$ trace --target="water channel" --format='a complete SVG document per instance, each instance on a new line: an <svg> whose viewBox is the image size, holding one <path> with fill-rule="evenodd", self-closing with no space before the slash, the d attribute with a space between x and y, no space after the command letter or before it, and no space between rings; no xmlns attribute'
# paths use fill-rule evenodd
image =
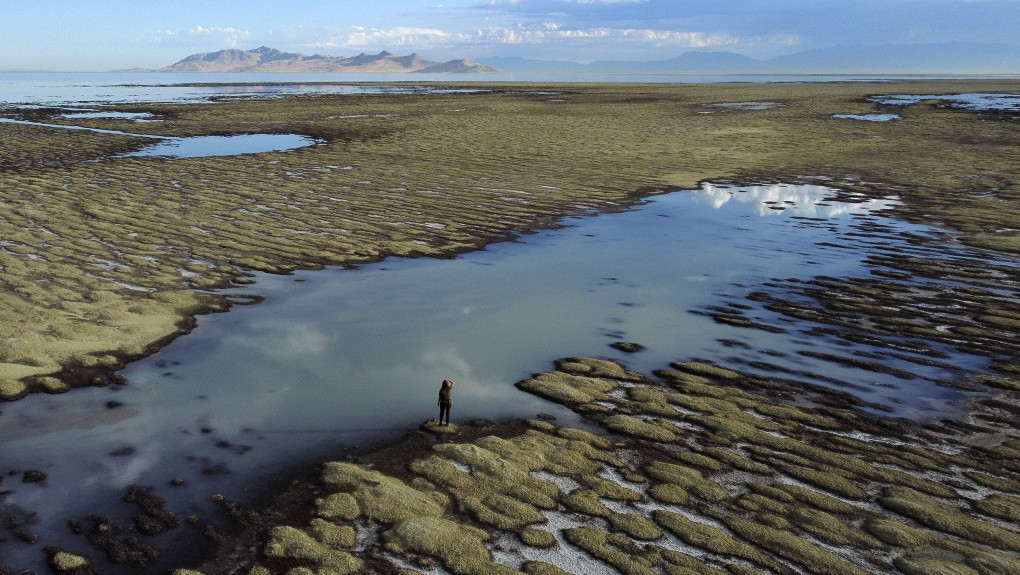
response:
<svg viewBox="0 0 1020 575"><path fill-rule="evenodd" d="M957 414L965 394L937 384L948 375L942 369L903 362L918 378L904 382L891 375L820 362L797 350L850 354L845 344L808 337L796 328L778 334L720 324L698 310L721 301L740 300L770 278L866 275L864 260L877 244L856 229L879 222L889 230L882 242L902 231L921 238L934 231L884 216L896 199L839 202L826 187L801 185L733 187L708 185L698 190L673 192L620 213L567 218L560 229L542 231L449 260L393 259L352 270L303 271L288 276L258 274L255 285L229 290L236 299L265 298L258 305L236 305L228 313L203 316L194 332L123 372L129 383L118 387L76 390L60 396L36 395L4 406L0 420L1 471L35 469L48 475L43 483L3 482L0 511L20 517L41 542L30 546L0 527L0 567L44 570L42 545L57 544L91 558L96 554L82 537L71 534L66 521L97 512L129 526L134 509L121 501L128 485L148 486L180 517L213 514L210 494L221 493L232 500L257 501L280 481L324 458L342 455L347 448L397 436L436 416L435 395L442 378L456 380L453 422L553 414L563 424L576 424L570 412L516 389L513 384L567 356L590 355L616 359L645 374L679 360L761 360L846 381L865 400L889 405L895 416L919 418ZM181 525L153 546L178 550L200 536ZM960 369L982 369L986 360L946 348L949 363ZM617 341L638 342L647 349L630 355L608 345ZM758 309L753 319L766 324L783 320ZM948 244L943 251L964 250Z"/></svg>

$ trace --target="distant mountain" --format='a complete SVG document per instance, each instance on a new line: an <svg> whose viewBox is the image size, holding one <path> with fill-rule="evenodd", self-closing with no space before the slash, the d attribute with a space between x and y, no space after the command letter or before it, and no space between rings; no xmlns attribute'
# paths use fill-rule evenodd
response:
<svg viewBox="0 0 1020 575"><path fill-rule="evenodd" d="M1020 73L1020 46L994 45L967 43L946 43L942 44L886 46L841 46L824 49L812 50L768 60L765 65L769 73L793 73L800 70L822 71L838 74L886 73L891 74L1005 74Z"/></svg>
<svg viewBox="0 0 1020 575"><path fill-rule="evenodd" d="M216 52L193 54L169 66L154 70L158 72L282 72L315 73L405 73L413 72L430 73L499 73L503 71L493 67L461 59L440 63L427 60L416 54L397 56L385 51L372 55L362 53L350 58L320 55L307 56L299 53L290 53L263 46L256 49L245 51L234 49L221 50Z"/></svg>
<svg viewBox="0 0 1020 575"><path fill-rule="evenodd" d="M689 74L697 75L718 74L758 74L1020 74L1020 46L967 43L946 43L919 45L844 46L814 50L763 60L726 52L688 52L671 59L648 61L598 61L587 64L518 58L489 58L478 61L512 73L560 74Z"/></svg>

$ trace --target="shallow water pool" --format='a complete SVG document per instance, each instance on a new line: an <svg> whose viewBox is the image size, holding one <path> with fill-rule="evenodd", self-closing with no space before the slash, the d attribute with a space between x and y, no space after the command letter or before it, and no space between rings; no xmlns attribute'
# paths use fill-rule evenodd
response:
<svg viewBox="0 0 1020 575"><path fill-rule="evenodd" d="M203 317L194 332L124 371L129 384L114 388L76 390L60 396L33 396L4 406L0 422L0 471L36 469L48 474L44 483L4 482L3 510L25 518L26 528L41 535L40 544L26 545L9 532L0 547L0 565L13 569L44 569L42 546L53 543L92 558L96 553L67 528L67 520L98 512L129 526L134 509L121 501L127 485L149 486L182 520L186 515L216 516L209 495L219 492L234 500L255 502L280 481L324 458L343 455L344 448L399 434L437 416L436 397L441 379L455 379L453 421L553 414L564 424L576 423L567 410L517 390L513 384L567 356L593 355L619 360L644 373L690 358L753 365L756 359L846 382L864 400L888 404L896 415L924 418L957 414L965 394L937 385L948 374L941 368L904 363L918 378L905 382L889 375L824 362L797 351L846 354L871 348L807 336L799 328L776 334L717 323L698 310L741 300L771 278L865 275L865 257L903 231L922 238L931 230L881 216L896 199L836 201L828 187L797 185L734 187L707 185L700 189L663 195L622 213L566 219L561 229L536 233L449 260L394 259L353 270L304 271L288 276L258 275L256 285L229 291L239 299L261 296L265 302ZM165 549L201 548L203 539L192 527L180 526L150 544ZM945 349L958 369L981 369L986 360ZM630 355L608 345L620 341L643 343L646 350ZM888 231L879 241L859 231L880 221ZM758 309L754 321L777 324L790 321Z"/></svg>
<svg viewBox="0 0 1020 575"><path fill-rule="evenodd" d="M198 136L178 138L165 138L156 143L134 152L123 154L117 157L142 157L187 158L221 156L228 156L275 151L284 151L318 144L317 140L308 136L293 134L240 134L224 136Z"/></svg>

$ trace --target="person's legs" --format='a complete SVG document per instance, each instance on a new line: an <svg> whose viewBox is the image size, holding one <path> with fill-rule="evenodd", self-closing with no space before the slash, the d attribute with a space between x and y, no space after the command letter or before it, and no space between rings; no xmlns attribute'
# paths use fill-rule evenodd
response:
<svg viewBox="0 0 1020 575"><path fill-rule="evenodd" d="M447 425L449 422L450 405L440 405L440 412L439 423L442 424L444 423L444 414L445 416L445 421Z"/></svg>

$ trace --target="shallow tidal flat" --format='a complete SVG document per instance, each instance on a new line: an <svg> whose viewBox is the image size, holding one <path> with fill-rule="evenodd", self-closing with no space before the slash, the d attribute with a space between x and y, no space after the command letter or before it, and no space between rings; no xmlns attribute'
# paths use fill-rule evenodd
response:
<svg viewBox="0 0 1020 575"><path fill-rule="evenodd" d="M1009 116L949 110L928 102L901 109L902 119L892 122L863 122L832 118L834 114L869 113L878 107L863 100L872 94L1016 91L1016 82L921 83L479 86L483 91L456 94L319 96L190 104L122 105L119 112L146 112L161 120L137 124L125 119L60 118L60 110L34 109L20 111L20 119L164 136L188 136L248 133L297 133L321 139L323 144L286 152L175 160L111 157L150 143L130 136L9 123L0 124L2 187L0 326L0 398L13 399L34 391L58 392L75 385L109 383L112 372L190 328L194 314L225 309L228 303L210 289L245 280L251 270L282 272L327 264L354 265L392 255L447 256L554 221L565 214L612 209L657 191L695 186L701 179L786 181L816 176L859 191L904 197L909 216L960 230L974 244L1020 252L1014 224L1020 220L1016 124Z"/></svg>
<svg viewBox="0 0 1020 575"><path fill-rule="evenodd" d="M875 197L899 196L901 217L942 226L971 245L1020 254L1016 224L1020 219L1020 136L1014 114L952 110L932 101L896 108L897 121L865 122L833 117L887 111L865 98L878 94L1020 93L1018 82L948 81L823 84L631 85L489 85L467 94L321 96L190 104L122 105L118 111L152 113L158 122L57 118L57 111L25 110L20 119L176 137L252 132L305 134L323 143L287 152L188 159L116 158L143 145L129 136L0 123L0 270L0 397L11 401L33 392L57 393L78 385L120 384L115 371L190 329L195 314L225 310L230 304L215 288L248 281L252 270L276 272L326 265L356 265L393 255L446 257L555 222L564 215L621 209L646 195L711 182L814 181ZM867 417L849 407L852 395L789 387L720 367L682 360L650 377L599 360L571 360L519 387L575 409L601 428L599 437L537 418L499 440L485 428L430 429L434 454L364 470L347 462L328 463L304 510L273 526L271 513L252 521L256 552L237 560L254 573L353 572L363 567L449 573L558 573L573 563L631 573L1016 573L1018 544L1017 336L1017 268L944 257L929 247L927 257L885 253L873 278L777 278L738 304L699 311L725 323L753 329L789 329L797 320L823 323L837 337L869 339L924 350L929 340L990 358L990 373L955 385L1000 394L975 403L972 420L919 426ZM881 371L877 358L832 356L818 359ZM784 326L755 323L755 305L784 315ZM79 558L52 550L51 565L82 569ZM926 290L926 279L953 279L954 289Z"/></svg>

